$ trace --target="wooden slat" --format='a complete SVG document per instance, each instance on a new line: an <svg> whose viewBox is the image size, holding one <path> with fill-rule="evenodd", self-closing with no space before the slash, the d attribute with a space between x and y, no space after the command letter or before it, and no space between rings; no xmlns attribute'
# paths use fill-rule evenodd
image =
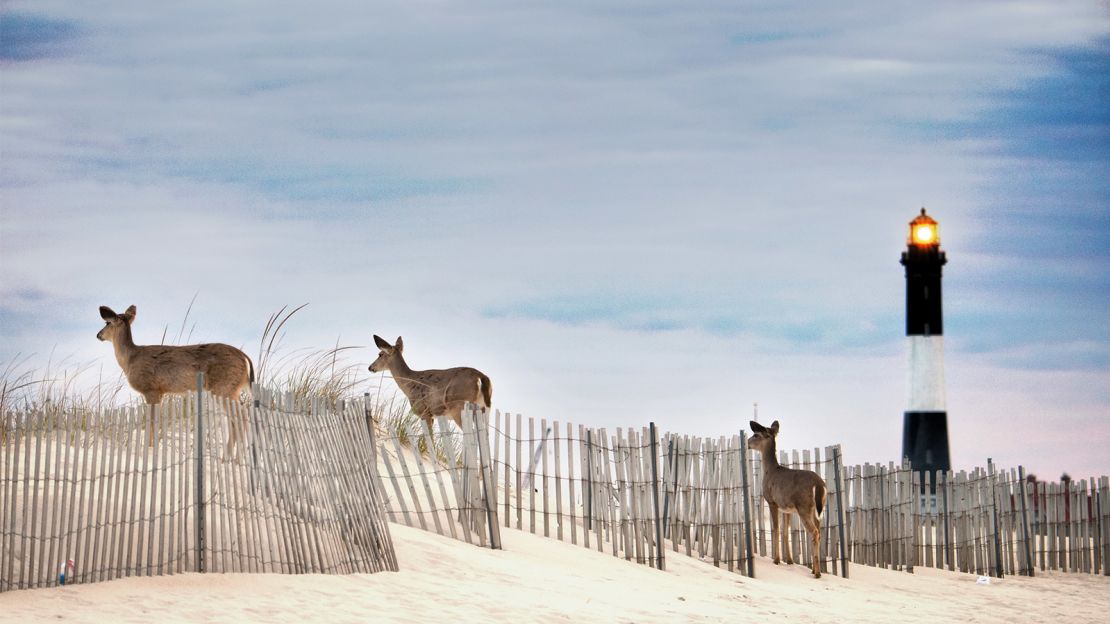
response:
<svg viewBox="0 0 1110 624"><path fill-rule="evenodd" d="M548 455L546 445L549 433L546 419L540 419L541 426L542 438L540 445L539 452L541 456L541 480L542 490L541 499L543 519L543 531L544 537L550 537L549 496L548 465Z"/></svg>
<svg viewBox="0 0 1110 624"><path fill-rule="evenodd" d="M8 590L12 575L8 567L14 563L14 551L9 544L11 537L10 509L14 507L14 495L10 491L16 481L12 464L15 460L14 439L18 434L14 414L0 411L0 447L3 451L0 455L0 552L10 553L8 557L0 559L0 586L0 591Z"/></svg>
<svg viewBox="0 0 1110 624"><path fill-rule="evenodd" d="M521 453L522 453L523 437L522 416L519 412L516 416L516 451L515 455L516 463L516 478L515 482L516 488L516 529L523 530L523 506L522 493L523 467Z"/></svg>
<svg viewBox="0 0 1110 624"><path fill-rule="evenodd" d="M519 463L516 471L511 472L510 451L511 440L510 431L510 414L506 413L504 417L504 472L503 489L504 503L503 520L505 528L509 528L511 523L511 501L513 492L518 490L518 483L511 479L513 473L519 471Z"/></svg>
<svg viewBox="0 0 1110 624"><path fill-rule="evenodd" d="M561 437L559 423L556 419L552 424L553 436L553 463L555 491L555 508L556 538L560 541L564 541L564 526L566 519L563 508L563 482L561 476L561 464L562 462L560 441Z"/></svg>
<svg viewBox="0 0 1110 624"><path fill-rule="evenodd" d="M591 509L592 503L591 497L592 495L590 478L592 474L589 467L587 443L588 439L583 425L578 425L579 462L580 482L582 494L583 524L583 546L588 549L591 545L589 536L592 529Z"/></svg>
<svg viewBox="0 0 1110 624"><path fill-rule="evenodd" d="M604 502L605 515L603 522L607 528L607 534L610 541L613 555L618 557L618 541L614 534L614 528L616 524L616 513L611 466L613 454L609 447L608 434L606 428L601 428L599 437L601 442L601 451L599 458L601 465L600 473L603 485L601 495Z"/></svg>
<svg viewBox="0 0 1110 624"><path fill-rule="evenodd" d="M576 509L577 507L575 494L574 455L574 449L576 446L573 442L573 425L570 423L566 423L567 475L569 517L569 521L571 540L572 544L577 545L577 530Z"/></svg>
<svg viewBox="0 0 1110 624"><path fill-rule="evenodd" d="M537 442L535 435L535 419L529 416L528 421L528 442L529 460L527 476L527 484L529 503L529 533L536 534L536 503L535 499L536 489L536 482Z"/></svg>
<svg viewBox="0 0 1110 624"><path fill-rule="evenodd" d="M481 491L481 467L479 461L478 437L477 425L472 418L464 421L464 431L463 442L466 449L465 458L466 458L465 473L467 487L465 491L468 493L467 506L469 511L471 524L480 546L485 547L487 538L486 520L487 516Z"/></svg>

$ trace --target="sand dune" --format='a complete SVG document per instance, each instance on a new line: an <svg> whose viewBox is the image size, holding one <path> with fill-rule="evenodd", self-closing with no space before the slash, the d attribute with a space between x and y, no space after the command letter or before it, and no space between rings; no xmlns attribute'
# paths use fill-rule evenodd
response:
<svg viewBox="0 0 1110 624"><path fill-rule="evenodd" d="M0 622L242 622L422 622L437 621L484 622L762 622L785 617L788 621L842 622L1105 622L1110 611L1110 578L1078 574L1045 574L1035 578L1009 577L979 586L975 576L928 569L911 574L853 565L850 580L827 575L815 581L803 566L775 566L765 559L758 559L754 580L669 552L667 571L661 572L576 546L503 528L504 551L492 551L395 524L391 526L402 572L352 576L218 574L139 578L0 594Z"/></svg>

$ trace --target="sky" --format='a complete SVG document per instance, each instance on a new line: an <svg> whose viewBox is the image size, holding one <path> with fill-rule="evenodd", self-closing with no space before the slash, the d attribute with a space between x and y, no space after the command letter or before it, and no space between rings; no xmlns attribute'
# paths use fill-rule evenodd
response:
<svg viewBox="0 0 1110 624"><path fill-rule="evenodd" d="M285 349L366 346L348 353L354 363L374 360L372 335L405 339L405 357L414 369L475 366L493 378L495 408L532 417L613 429L655 422L661 430L708 436L737 434L753 416L781 422L780 449L842 445L847 463L897 461L907 388L903 269L899 263L910 220L924 207L939 221L944 267L945 369L953 467L1021 465L1045 479L1110 473L1110 247L1100 239L1110 226L1110 13L1103 2L466 2L162 3L42 1L0 3L0 362L42 367L59 359L89 367L91 381L118 371L110 346L97 341L100 305L139 308L133 331L140 345L175 337L189 307L189 340L227 342L255 355L267 319L285 305L310 304L286 325ZM366 391L393 384L366 372Z"/></svg>

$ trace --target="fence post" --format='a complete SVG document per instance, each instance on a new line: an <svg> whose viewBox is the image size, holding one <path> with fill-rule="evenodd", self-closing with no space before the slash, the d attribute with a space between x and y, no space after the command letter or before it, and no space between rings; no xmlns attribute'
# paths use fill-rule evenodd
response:
<svg viewBox="0 0 1110 624"><path fill-rule="evenodd" d="M1030 577L1034 576L1034 568L1029 521L1028 522L1027 497L1027 487L1024 467L1019 465L1018 472L1020 482L1019 487L1021 502L1021 511L1022 517L1021 522L1023 546L1022 544L1022 551L1025 557L1026 572Z"/></svg>
<svg viewBox="0 0 1110 624"><path fill-rule="evenodd" d="M201 573L205 572L205 528L204 475L204 439L203 416L203 400L204 372L197 372L197 401L196 452L197 463L196 484L196 504L197 508L195 533L196 537L196 572Z"/></svg>
<svg viewBox="0 0 1110 624"><path fill-rule="evenodd" d="M747 560L747 574L748 578L754 578L754 570L751 514L749 480L749 469L747 439L746 432L742 429L740 433L740 451L742 482L743 510L745 522L745 545Z"/></svg>
<svg viewBox="0 0 1110 624"><path fill-rule="evenodd" d="M671 498L670 490L664 481L661 485L664 489L664 501L662 519L664 527L664 536L669 535L669 526L668 522L669 516L669 510ZM667 474L673 474L676 467L674 461L674 441L673 436L668 441L668 453L666 466L668 470ZM670 536L672 540L675 538Z"/></svg>
<svg viewBox="0 0 1110 624"><path fill-rule="evenodd" d="M490 462L490 453L488 447L488 428L482 426L482 420L479 415L481 411L473 406L469 406L474 422L478 445L479 460L489 531L491 549L502 549L496 507L496 492L493 484L492 469Z"/></svg>
<svg viewBox="0 0 1110 624"><path fill-rule="evenodd" d="M251 393L252 400L249 408L248 425L247 429L250 431L249 440L249 446L251 457L251 470L248 471L248 486L252 494L257 494L259 490L257 475L260 471L257 442L259 437L258 428L260 406L261 402L259 398L259 389L252 384Z"/></svg>
<svg viewBox="0 0 1110 624"><path fill-rule="evenodd" d="M366 423L370 439L370 456L376 466L377 453L375 428L369 399L370 393L364 392L364 411Z"/></svg>
<svg viewBox="0 0 1110 624"><path fill-rule="evenodd" d="M1003 566L997 505L997 495L995 479L995 469L991 458L988 457L987 463L988 467L988 479L991 495L992 525L992 531L994 535L993 544L995 555L995 570L997 578L1003 578Z"/></svg>
<svg viewBox="0 0 1110 624"><path fill-rule="evenodd" d="M1108 486L1109 481L1106 476L1100 477L1098 504L1098 513L1101 533L1102 551L1103 575L1110 576L1110 520L1104 516L1108 511L1104 505L1110 501L1107 496L1109 491Z"/></svg>
<svg viewBox="0 0 1110 624"><path fill-rule="evenodd" d="M584 528L588 536L588 531L592 530L593 518L593 493L592 470L593 465L592 458L592 434L590 429L586 429L587 463L586 461L587 477L587 493L585 497L586 505L586 520Z"/></svg>
<svg viewBox="0 0 1110 624"><path fill-rule="evenodd" d="M919 531L918 526L918 514L921 495L920 478L921 473L913 469L911 463L907 462L903 466L907 471L906 476L910 486L909 525L912 529L904 563L908 572L912 574L917 560L917 553ZM905 491L905 483L903 483L903 491Z"/></svg>
<svg viewBox="0 0 1110 624"><path fill-rule="evenodd" d="M656 541L657 569L665 570L665 559L663 542L663 520L660 514L659 495L659 483L657 462L658 448L657 435L654 422L649 422L649 428L651 452L652 482L652 494L654 509L654 518Z"/></svg>
<svg viewBox="0 0 1110 624"><path fill-rule="evenodd" d="M951 479L952 475L951 471L940 471L937 473L943 475L944 486L942 490L943 504L943 527L944 543L943 547L944 559L944 564L950 571L954 571L954 554L951 531L951 515L949 495L949 490L951 487Z"/></svg>
<svg viewBox="0 0 1110 624"><path fill-rule="evenodd" d="M841 476L841 462L840 445L833 446L833 457L834 479L836 483L837 500L838 520L839 546L841 561L842 578L849 578L849 573L846 549L845 524L843 498L843 482Z"/></svg>

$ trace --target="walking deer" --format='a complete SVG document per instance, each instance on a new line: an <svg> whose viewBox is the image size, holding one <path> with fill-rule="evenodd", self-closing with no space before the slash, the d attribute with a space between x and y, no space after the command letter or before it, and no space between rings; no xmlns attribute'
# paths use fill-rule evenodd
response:
<svg viewBox="0 0 1110 624"><path fill-rule="evenodd" d="M96 336L100 341L110 341L113 345L116 358L130 386L142 395L151 408L149 428L149 443L153 446L155 409L166 394L183 394L195 390L197 373L204 372L204 388L216 396L238 400L242 391L249 390L254 378L254 367L249 357L240 350L226 344L214 343L179 346L155 345L136 345L132 336L131 326L136 316L136 307L132 305L120 315L104 305L98 309L106 324ZM230 419L230 431L227 449L230 453L243 433L246 424Z"/></svg>
<svg viewBox="0 0 1110 624"><path fill-rule="evenodd" d="M788 524L790 512L797 513L812 542L812 570L815 577L820 579L820 516L826 503L827 489L824 480L812 471L787 468L779 465L776 455L776 438L780 426L776 419L769 429L754 421L749 422L754 435L748 441L751 449L761 452L763 471L763 482L762 493L770 508L772 531L772 554L775 565L780 563L779 542L787 564L792 565L793 561L788 541ZM781 524L779 515L782 511Z"/></svg>
<svg viewBox="0 0 1110 624"><path fill-rule="evenodd" d="M492 388L490 378L474 368L459 367L442 370L412 370L403 359L403 340L399 336L393 346L375 334L374 341L380 350L378 358L368 367L372 373L388 370L411 404L413 412L432 426L434 417L438 415L448 415L461 427L461 413L466 402L473 403L488 409L492 403Z"/></svg>

